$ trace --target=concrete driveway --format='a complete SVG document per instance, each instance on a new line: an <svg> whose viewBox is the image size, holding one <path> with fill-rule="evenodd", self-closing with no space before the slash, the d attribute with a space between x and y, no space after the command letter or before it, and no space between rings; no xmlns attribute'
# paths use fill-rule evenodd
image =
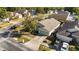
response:
<svg viewBox="0 0 79 59"><path fill-rule="evenodd" d="M45 39L46 41L46 37L48 36L36 36L36 37L28 42L24 43L25 46L35 51L39 50L40 43L41 45Z"/></svg>

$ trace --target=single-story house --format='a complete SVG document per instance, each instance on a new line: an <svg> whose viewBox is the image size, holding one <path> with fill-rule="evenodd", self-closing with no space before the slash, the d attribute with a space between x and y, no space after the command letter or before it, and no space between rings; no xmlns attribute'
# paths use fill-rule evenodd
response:
<svg viewBox="0 0 79 59"><path fill-rule="evenodd" d="M76 33L72 33L72 37L74 37L77 44L79 45L79 32L74 32Z"/></svg>
<svg viewBox="0 0 79 59"><path fill-rule="evenodd" d="M61 22L67 22L69 18L70 12L66 11L57 11L57 12L53 14L50 16L48 17L50 18L54 18Z"/></svg>
<svg viewBox="0 0 79 59"><path fill-rule="evenodd" d="M57 39L63 42L65 42L69 43L69 42L73 40L71 39L73 38L67 37L71 34L69 33L64 30L65 31L59 32L56 34Z"/></svg>
<svg viewBox="0 0 79 59"><path fill-rule="evenodd" d="M62 23L53 18L49 18L51 19L46 19L39 22L38 25L38 33L42 35L45 35L50 36L60 25Z"/></svg>
<svg viewBox="0 0 79 59"><path fill-rule="evenodd" d="M57 37L60 41L70 43L68 42L72 41L72 38L65 36L57 34L56 35Z"/></svg>
<svg viewBox="0 0 79 59"><path fill-rule="evenodd" d="M53 10L50 10L46 13L49 14L53 14Z"/></svg>
<svg viewBox="0 0 79 59"><path fill-rule="evenodd" d="M71 33L78 32L79 32L79 29L73 28L69 29L67 29L67 32Z"/></svg>

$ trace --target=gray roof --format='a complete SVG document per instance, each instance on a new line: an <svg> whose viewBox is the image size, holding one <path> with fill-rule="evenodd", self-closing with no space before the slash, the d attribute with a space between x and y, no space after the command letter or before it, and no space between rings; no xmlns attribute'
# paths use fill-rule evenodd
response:
<svg viewBox="0 0 79 59"><path fill-rule="evenodd" d="M53 18L49 19L47 19L40 21L38 25L41 27L39 28L42 28L50 32L50 31L54 29L59 25L60 25L60 22Z"/></svg>
<svg viewBox="0 0 79 59"><path fill-rule="evenodd" d="M67 31L71 33L74 32L78 32L79 30L75 28L70 28L72 29L67 29Z"/></svg>
<svg viewBox="0 0 79 59"><path fill-rule="evenodd" d="M58 15L59 14L67 15L68 17L69 12L67 11L58 11Z"/></svg>
<svg viewBox="0 0 79 59"><path fill-rule="evenodd" d="M72 37L74 37L78 45L79 45L79 32L74 32L76 33L72 33Z"/></svg>
<svg viewBox="0 0 79 59"><path fill-rule="evenodd" d="M72 36L79 39L79 32L74 32L76 33L72 33Z"/></svg>
<svg viewBox="0 0 79 59"><path fill-rule="evenodd" d="M73 21L75 22L67 22L63 24L64 25L60 27L58 31L61 31L73 28L78 24L78 21Z"/></svg>
<svg viewBox="0 0 79 59"><path fill-rule="evenodd" d="M69 14L69 12L63 11L57 11L57 14L52 14L54 15L49 16L49 18L53 18L52 17L56 19L61 22L66 22L68 20L66 20Z"/></svg>
<svg viewBox="0 0 79 59"><path fill-rule="evenodd" d="M64 31L57 32L57 34L65 36L69 36L70 34L68 31L67 33L65 29Z"/></svg>
<svg viewBox="0 0 79 59"><path fill-rule="evenodd" d="M68 44L71 40L72 42L72 38L65 36L58 34L56 34L56 37L61 41L68 42Z"/></svg>

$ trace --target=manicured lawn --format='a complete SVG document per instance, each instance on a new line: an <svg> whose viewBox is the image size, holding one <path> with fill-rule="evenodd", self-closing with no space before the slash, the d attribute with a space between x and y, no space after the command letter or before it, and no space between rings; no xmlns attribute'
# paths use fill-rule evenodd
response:
<svg viewBox="0 0 79 59"><path fill-rule="evenodd" d="M39 48L39 51L49 51L52 50L48 47L41 44Z"/></svg>
<svg viewBox="0 0 79 59"><path fill-rule="evenodd" d="M23 43L27 42L31 39L26 38L28 37L20 36L22 37L17 38L17 41Z"/></svg>

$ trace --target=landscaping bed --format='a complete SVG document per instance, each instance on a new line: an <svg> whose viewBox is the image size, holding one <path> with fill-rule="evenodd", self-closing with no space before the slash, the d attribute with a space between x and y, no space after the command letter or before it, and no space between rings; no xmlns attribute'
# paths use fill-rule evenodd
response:
<svg viewBox="0 0 79 59"><path fill-rule="evenodd" d="M26 37L22 36L20 37L18 37L17 40L18 42L23 43L30 41L31 40Z"/></svg>
<svg viewBox="0 0 79 59"><path fill-rule="evenodd" d="M39 51L49 51L52 50L48 47L41 44L39 48Z"/></svg>

